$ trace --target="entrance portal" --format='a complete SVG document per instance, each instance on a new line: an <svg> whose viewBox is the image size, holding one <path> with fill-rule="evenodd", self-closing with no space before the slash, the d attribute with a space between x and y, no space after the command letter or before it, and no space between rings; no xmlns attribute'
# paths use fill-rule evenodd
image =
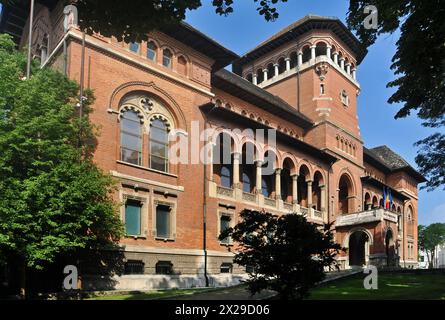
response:
<svg viewBox="0 0 445 320"><path fill-rule="evenodd" d="M360 266L366 265L366 246L369 239L368 235L362 231L356 231L350 235L349 242L349 266Z"/></svg>

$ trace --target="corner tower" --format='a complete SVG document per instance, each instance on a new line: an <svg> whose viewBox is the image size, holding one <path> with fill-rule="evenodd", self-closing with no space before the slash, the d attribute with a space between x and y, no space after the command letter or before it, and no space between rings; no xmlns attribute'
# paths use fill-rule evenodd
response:
<svg viewBox="0 0 445 320"><path fill-rule="evenodd" d="M360 166L363 166L363 143L361 137L357 113L357 97L360 92L360 87L356 75L358 66L366 54L366 51L355 37L338 18L315 16L307 16L281 31L242 57L234 65L234 72L253 83L286 101L297 110L307 116L314 122L314 126L306 132L304 140L309 143L322 149L328 150Z"/></svg>

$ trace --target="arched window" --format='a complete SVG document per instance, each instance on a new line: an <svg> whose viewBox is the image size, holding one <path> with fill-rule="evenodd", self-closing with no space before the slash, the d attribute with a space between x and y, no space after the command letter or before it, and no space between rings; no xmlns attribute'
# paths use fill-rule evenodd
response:
<svg viewBox="0 0 445 320"><path fill-rule="evenodd" d="M245 172L243 172L242 180L243 182L243 191L247 193L253 192L252 191L252 184L250 176Z"/></svg>
<svg viewBox="0 0 445 320"><path fill-rule="evenodd" d="M126 111L122 116L120 123L121 127L120 131L121 139L121 161L138 165L142 165L142 128L140 120L137 113L133 111Z"/></svg>
<svg viewBox="0 0 445 320"><path fill-rule="evenodd" d="M149 42L147 46L147 58L152 61L156 62L157 58L157 46L153 43L155 42Z"/></svg>
<svg viewBox="0 0 445 320"><path fill-rule="evenodd" d="M172 58L173 56L170 50L168 49L164 49L163 52L163 66L167 67L168 68L172 68Z"/></svg>
<svg viewBox="0 0 445 320"><path fill-rule="evenodd" d="M271 196L272 190L270 182L270 176L262 176L262 193L264 197L268 197L267 198Z"/></svg>
<svg viewBox="0 0 445 320"><path fill-rule="evenodd" d="M267 68L268 74L268 79L272 79L275 75L275 68L273 64L271 64L273 63L269 64Z"/></svg>
<svg viewBox="0 0 445 320"><path fill-rule="evenodd" d="M168 131L166 123L163 120L156 119L151 122L150 135L150 168L160 171L165 172L169 171L168 170Z"/></svg>
<svg viewBox="0 0 445 320"><path fill-rule="evenodd" d="M183 75L187 75L187 60L182 56L181 55L178 59L178 64L177 69L178 73L182 74Z"/></svg>
<svg viewBox="0 0 445 320"><path fill-rule="evenodd" d="M135 53L139 53L140 48L140 44L137 42L131 42L129 46L130 51L134 52Z"/></svg>
<svg viewBox="0 0 445 320"><path fill-rule="evenodd" d="M227 188L231 188L232 186L232 176L230 167L226 165L224 165L221 167L220 176L221 182L221 186Z"/></svg>
<svg viewBox="0 0 445 320"><path fill-rule="evenodd" d="M252 74L248 74L246 77L246 80L252 83L253 82L253 78Z"/></svg>

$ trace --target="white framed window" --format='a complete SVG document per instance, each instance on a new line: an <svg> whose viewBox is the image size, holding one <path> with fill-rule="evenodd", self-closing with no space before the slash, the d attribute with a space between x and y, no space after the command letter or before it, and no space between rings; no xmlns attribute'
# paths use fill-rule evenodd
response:
<svg viewBox="0 0 445 320"><path fill-rule="evenodd" d="M154 225L154 238L158 240L171 241L175 240L176 234L176 213L175 209L176 207L174 203L166 201L155 200L154 203L153 221Z"/></svg>
<svg viewBox="0 0 445 320"><path fill-rule="evenodd" d="M138 54L140 50L140 44L137 42L131 42L129 46L130 51Z"/></svg>
<svg viewBox="0 0 445 320"><path fill-rule="evenodd" d="M147 58L152 61L156 62L157 60L157 49L158 49L154 42L153 43L152 41L147 44Z"/></svg>

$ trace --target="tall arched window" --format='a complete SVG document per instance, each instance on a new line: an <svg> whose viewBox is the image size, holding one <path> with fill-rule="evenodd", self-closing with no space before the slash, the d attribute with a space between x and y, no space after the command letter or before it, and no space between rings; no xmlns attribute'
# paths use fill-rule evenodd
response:
<svg viewBox="0 0 445 320"><path fill-rule="evenodd" d="M231 188L232 186L232 176L230 167L226 165L224 165L221 167L220 176L221 182L221 186L225 188Z"/></svg>
<svg viewBox="0 0 445 320"><path fill-rule="evenodd" d="M137 113L133 111L127 111L122 115L121 122L121 127L120 131L121 137L121 161L131 163L137 165L142 165L142 128L140 120Z"/></svg>
<svg viewBox="0 0 445 320"><path fill-rule="evenodd" d="M149 42L147 46L147 58L152 61L156 62L157 58L157 46L153 43L155 42Z"/></svg>
<svg viewBox="0 0 445 320"><path fill-rule="evenodd" d="M163 52L163 65L168 68L172 68L172 58L173 56L170 50L168 49L164 49Z"/></svg>
<svg viewBox="0 0 445 320"><path fill-rule="evenodd" d="M245 172L243 172L242 180L243 182L243 191L247 193L253 192L252 191L252 184L250 176Z"/></svg>
<svg viewBox="0 0 445 320"><path fill-rule="evenodd" d="M168 172L168 129L166 124L163 120L156 119L151 122L150 135L150 168L160 171L164 172Z"/></svg>

